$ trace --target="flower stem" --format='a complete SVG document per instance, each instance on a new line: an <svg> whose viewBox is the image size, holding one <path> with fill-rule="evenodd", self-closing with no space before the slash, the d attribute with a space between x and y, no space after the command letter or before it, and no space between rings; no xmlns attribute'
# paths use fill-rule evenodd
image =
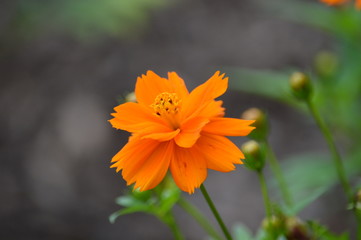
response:
<svg viewBox="0 0 361 240"><path fill-rule="evenodd" d="M344 191L349 201L352 201L352 194L351 187L346 177L345 170L342 162L341 157L336 147L335 143L333 139L330 131L325 124L321 118L319 113L310 99L308 98L306 102L309 109L312 115L323 135L328 145L333 157L334 165L335 165L339 180L340 181Z"/></svg>
<svg viewBox="0 0 361 240"><path fill-rule="evenodd" d="M175 240L184 240L184 238L177 224L176 223L173 215L172 212L169 212L169 214L167 214L167 218L162 220L168 225L172 232Z"/></svg>
<svg viewBox="0 0 361 240"><path fill-rule="evenodd" d="M347 197L349 202L352 202L353 198L352 188L346 176L345 169L341 157L337 149L334 141L330 131L325 124L321 118L319 113L315 107L312 101L308 98L306 102L309 109L311 113L322 133L329 147L333 157L334 163L337 173L340 182ZM356 208L354 211L357 223L357 240L361 240L361 215Z"/></svg>
<svg viewBox="0 0 361 240"><path fill-rule="evenodd" d="M289 192L289 189L284 177L282 170L276 157L268 141L266 140L264 141L271 169L277 180L279 187L280 187L283 198L286 204L290 207L294 204L293 203L291 196Z"/></svg>
<svg viewBox="0 0 361 240"><path fill-rule="evenodd" d="M232 240L232 237L225 225L217 210L208 193L206 189L202 183L200 187L200 188L203 195L211 210L216 219L224 234L227 240Z"/></svg>
<svg viewBox="0 0 361 240"><path fill-rule="evenodd" d="M257 173L261 187L262 194L263 196L265 211L267 218L270 218L271 216L271 210L269 196L265 179L262 171L257 171Z"/></svg>
<svg viewBox="0 0 361 240"><path fill-rule="evenodd" d="M180 198L178 201L178 204L199 223L208 234L213 238L218 240L222 239L214 228L209 222L205 216L193 205L185 199L184 198Z"/></svg>

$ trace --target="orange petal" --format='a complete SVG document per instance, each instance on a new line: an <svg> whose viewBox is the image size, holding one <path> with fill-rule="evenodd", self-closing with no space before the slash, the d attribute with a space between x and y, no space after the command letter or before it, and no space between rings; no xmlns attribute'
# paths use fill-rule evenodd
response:
<svg viewBox="0 0 361 240"><path fill-rule="evenodd" d="M175 141L179 147L189 148L192 147L197 140L200 136L200 132L202 129L209 121L207 118L200 117L196 117L196 118L191 119L184 123L181 127L181 132L175 137Z"/></svg>
<svg viewBox="0 0 361 240"><path fill-rule="evenodd" d="M225 136L245 136L249 134L256 127L248 126L254 122L254 120L247 120L231 118L213 118L202 130L203 132L208 133Z"/></svg>
<svg viewBox="0 0 361 240"><path fill-rule="evenodd" d="M147 71L146 75L142 75L140 78L139 76L136 83L135 92L136 98L139 103L144 104L147 106L151 105L154 101L157 95L158 95L163 92L170 92L171 89L170 84L168 80L159 76L152 71Z"/></svg>
<svg viewBox="0 0 361 240"><path fill-rule="evenodd" d="M170 169L174 180L178 187L182 190L187 192L191 195L194 191L194 189L199 187L203 182L207 176L206 162L203 155L198 151L192 148L183 148L175 146L174 150L174 154L170 164Z"/></svg>
<svg viewBox="0 0 361 240"><path fill-rule="evenodd" d="M203 108L198 112L198 116L206 117L209 118L222 117L224 116L225 108L222 107L223 101L211 101L207 104L204 104Z"/></svg>
<svg viewBox="0 0 361 240"><path fill-rule="evenodd" d="M142 191L148 190L153 188L157 186L163 179L167 172L169 168L170 162L174 153L174 145L175 145L173 141L170 141L161 143L143 163L136 173L129 182L128 184L135 182L134 190L138 188Z"/></svg>
<svg viewBox="0 0 361 240"><path fill-rule="evenodd" d="M356 0L355 5L358 10L361 10L361 0Z"/></svg>
<svg viewBox="0 0 361 240"><path fill-rule="evenodd" d="M168 141L174 138L179 134L180 130L181 129L178 129L170 132L158 133L154 133L143 136L142 138L148 138L160 141Z"/></svg>
<svg viewBox="0 0 361 240"><path fill-rule="evenodd" d="M168 78L172 91L172 92L177 93L177 94L180 99L184 99L185 97L189 95L189 93L183 80L183 79L178 76L177 73L173 72L169 72L168 74Z"/></svg>
<svg viewBox="0 0 361 240"><path fill-rule="evenodd" d="M321 0L321 2L323 2L329 5L339 5L344 3L348 1L346 0Z"/></svg>
<svg viewBox="0 0 361 240"><path fill-rule="evenodd" d="M226 90L228 86L228 78L223 78L224 74L220 76L218 70L208 81L194 89L190 94L184 101L182 107L182 112L183 118L188 118L192 116L196 116L201 109L200 106L209 102L223 94Z"/></svg>
<svg viewBox="0 0 361 240"><path fill-rule="evenodd" d="M151 189L160 183L164 177L169 167L170 160L172 156L174 142L167 142L161 143L157 141L149 139L142 139L138 136L135 137L131 137L129 141L119 153L114 156L112 162L117 162L110 167L117 167L117 172L122 169L122 175L128 185L135 183L135 188L140 188L141 191Z"/></svg>
<svg viewBox="0 0 361 240"><path fill-rule="evenodd" d="M127 144L112 158L112 162L116 162L111 166L112 168L117 167L117 172L123 169L122 175L127 182L135 175L139 168L143 165L145 160L149 157L154 150L160 143L160 142L150 139L140 139L140 136L131 136Z"/></svg>
<svg viewBox="0 0 361 240"><path fill-rule="evenodd" d="M128 103L122 104L113 109L117 112L110 114L115 117L109 121L114 128L125 130L131 132L142 133L143 135L151 133L156 133L169 132L173 130L167 126L169 125L162 119L156 116L152 113L150 109L149 109L143 105L137 103L129 102Z"/></svg>
<svg viewBox="0 0 361 240"><path fill-rule="evenodd" d="M226 137L214 135L206 134L202 134L202 135L197 142L194 147L200 151L205 156L208 168L214 170L224 172L228 172L234 170L235 168L234 164L242 164L242 160L239 160L244 158L244 156L240 149L228 139Z"/></svg>

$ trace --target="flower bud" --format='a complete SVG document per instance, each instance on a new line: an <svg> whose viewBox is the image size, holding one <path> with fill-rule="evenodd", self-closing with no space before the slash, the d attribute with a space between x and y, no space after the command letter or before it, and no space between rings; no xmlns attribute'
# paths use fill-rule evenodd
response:
<svg viewBox="0 0 361 240"><path fill-rule="evenodd" d="M308 235L307 230L304 224L299 218L295 217L288 217L285 222L286 234L287 240L307 240L311 239Z"/></svg>
<svg viewBox="0 0 361 240"><path fill-rule="evenodd" d="M125 101L128 102L137 102L136 96L134 92L130 92L132 93L128 93L125 97Z"/></svg>
<svg viewBox="0 0 361 240"><path fill-rule="evenodd" d="M262 221L262 227L265 232L267 232L268 237L269 236L272 236L272 239L276 239L279 237L277 236L283 235L284 231L284 227L285 223L284 222L284 218L279 216L274 215L270 216L272 217L266 218Z"/></svg>
<svg viewBox="0 0 361 240"><path fill-rule="evenodd" d="M252 140L245 142L241 147L241 148L245 156L244 163L246 167L252 170L259 171L263 170L265 159L265 152L263 148L259 145L259 143L253 140Z"/></svg>
<svg viewBox="0 0 361 240"><path fill-rule="evenodd" d="M337 56L333 53L329 51L320 51L315 57L314 62L314 66L316 71L320 76L325 77L329 77L333 75L337 71L339 63L338 60Z"/></svg>
<svg viewBox="0 0 361 240"><path fill-rule="evenodd" d="M354 199L354 209L359 210L357 211L361 211L361 189L359 189L356 193Z"/></svg>
<svg viewBox="0 0 361 240"><path fill-rule="evenodd" d="M311 95L312 89L309 77L305 74L300 72L296 72L292 74L290 78L290 85L293 93L296 98L303 100L307 100L310 96Z"/></svg>
<svg viewBox="0 0 361 240"><path fill-rule="evenodd" d="M249 108L249 109L243 112L241 116L242 119L249 120L255 120L255 122L251 125L255 127L256 127L248 136L252 139L256 140L261 141L266 139L268 134L268 123L266 114L261 110L257 108Z"/></svg>

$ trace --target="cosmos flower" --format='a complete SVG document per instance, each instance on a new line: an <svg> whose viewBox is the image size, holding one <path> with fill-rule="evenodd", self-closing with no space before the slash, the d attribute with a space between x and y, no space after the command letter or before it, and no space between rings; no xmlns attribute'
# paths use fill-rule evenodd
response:
<svg viewBox="0 0 361 240"><path fill-rule="evenodd" d="M191 193L205 181L208 169L224 172L235 170L234 164L242 164L243 154L226 136L246 136L255 128L249 125L255 121L230 118L225 118L222 102L214 100L224 93L228 86L228 79L216 72L209 80L189 93L182 79L174 72L168 73L168 79L162 78L153 72L149 70L146 75L139 76L136 83L135 92L137 102L127 102L114 108L115 112L111 114L114 118L109 120L113 127L130 132L132 134L128 142L112 159L113 167L118 171L122 170L122 175L128 185L135 183L134 188L142 191L154 188L162 181L169 169L176 184L181 190Z"/></svg>
<svg viewBox="0 0 361 240"><path fill-rule="evenodd" d="M340 5L345 3L349 1L350 0L320 0L320 1L325 3L329 5ZM361 9L361 0L355 0L355 6L357 9Z"/></svg>

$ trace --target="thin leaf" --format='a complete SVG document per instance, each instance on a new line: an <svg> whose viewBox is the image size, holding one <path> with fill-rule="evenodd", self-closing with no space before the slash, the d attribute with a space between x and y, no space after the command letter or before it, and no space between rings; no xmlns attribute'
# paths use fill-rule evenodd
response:
<svg viewBox="0 0 361 240"><path fill-rule="evenodd" d="M250 230L244 225L240 223L236 223L233 227L233 235L235 240L246 240L244 239L250 240L254 239Z"/></svg>

